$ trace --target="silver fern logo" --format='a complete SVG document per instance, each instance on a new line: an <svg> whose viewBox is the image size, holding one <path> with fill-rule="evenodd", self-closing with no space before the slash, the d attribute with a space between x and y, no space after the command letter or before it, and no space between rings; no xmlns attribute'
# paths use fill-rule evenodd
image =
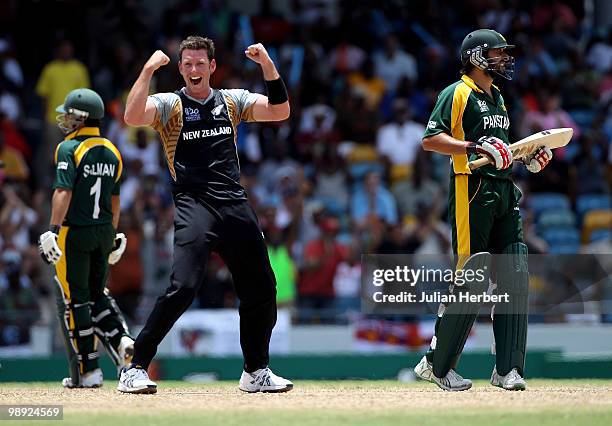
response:
<svg viewBox="0 0 612 426"><path fill-rule="evenodd" d="M211 115L212 113L213 117L218 117L221 113L223 109L224 105L223 106L222 104L217 106L211 110Z"/></svg>

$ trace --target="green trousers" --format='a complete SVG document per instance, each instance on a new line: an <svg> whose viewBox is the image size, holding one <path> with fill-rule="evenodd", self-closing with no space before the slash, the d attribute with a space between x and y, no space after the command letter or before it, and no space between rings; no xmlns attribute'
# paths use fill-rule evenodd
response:
<svg viewBox="0 0 612 426"><path fill-rule="evenodd" d="M509 179L496 179L470 175L457 175L451 178L449 200L449 219L452 229L452 242L458 268L462 267L469 256L483 251L499 255L493 259L492 278L497 284L497 292L511 294L510 303L496 307L493 322L496 345L496 363L498 374L505 375L514 367L523 375L526 342L528 297L527 249L523 241L522 221L519 212L520 191ZM467 305L450 309L441 308L436 324L435 335L426 357L433 363L434 376L443 378L451 368L455 368L477 314L479 305Z"/></svg>
<svg viewBox="0 0 612 426"><path fill-rule="evenodd" d="M112 224L104 225L73 227L61 226L57 242L63 254L55 266L58 294L57 301L60 324L66 342L70 372L73 384L79 385L81 375L98 368L98 357L96 337L103 343L116 364L120 362L117 350L121 337L129 334L125 321L116 304L105 288L109 272L108 257L114 245L115 231Z"/></svg>

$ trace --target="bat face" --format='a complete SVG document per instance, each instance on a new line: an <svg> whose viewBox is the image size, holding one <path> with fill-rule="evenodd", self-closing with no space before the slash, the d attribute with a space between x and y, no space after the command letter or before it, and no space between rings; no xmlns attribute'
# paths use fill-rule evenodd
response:
<svg viewBox="0 0 612 426"><path fill-rule="evenodd" d="M545 130L537 133L510 145L509 147L512 152L514 159L521 159L531 154L541 147L547 147L551 149L555 149L567 145L571 139L573 134L573 129L569 128L560 128L556 129Z"/></svg>

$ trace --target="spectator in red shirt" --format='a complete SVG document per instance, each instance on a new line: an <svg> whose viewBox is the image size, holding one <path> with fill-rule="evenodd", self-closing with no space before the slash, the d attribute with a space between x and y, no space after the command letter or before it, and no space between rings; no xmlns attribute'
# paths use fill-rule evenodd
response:
<svg viewBox="0 0 612 426"><path fill-rule="evenodd" d="M322 232L320 237L309 242L305 247L303 264L298 288L300 309L321 309L330 308L334 298L333 280L338 266L347 256L347 248L334 240L340 228L340 221L334 217L328 217L321 220L320 227Z"/></svg>

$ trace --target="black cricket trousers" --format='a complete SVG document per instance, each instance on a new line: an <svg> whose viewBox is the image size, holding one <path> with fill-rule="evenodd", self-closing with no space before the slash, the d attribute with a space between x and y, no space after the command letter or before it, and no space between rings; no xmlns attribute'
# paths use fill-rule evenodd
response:
<svg viewBox="0 0 612 426"><path fill-rule="evenodd" d="M175 212L174 227L174 255L170 285L163 296L159 297L144 327L136 339L133 363L147 369L157 350L158 346L179 317L191 304L203 282L210 252L215 251L221 256L232 274L235 290L239 300L240 328L240 341L245 363L245 370L251 372L269 365L269 342L276 319L276 281L270 263L264 238L254 211L246 200L229 201L225 202L204 200L191 193L179 192L174 194Z"/></svg>

